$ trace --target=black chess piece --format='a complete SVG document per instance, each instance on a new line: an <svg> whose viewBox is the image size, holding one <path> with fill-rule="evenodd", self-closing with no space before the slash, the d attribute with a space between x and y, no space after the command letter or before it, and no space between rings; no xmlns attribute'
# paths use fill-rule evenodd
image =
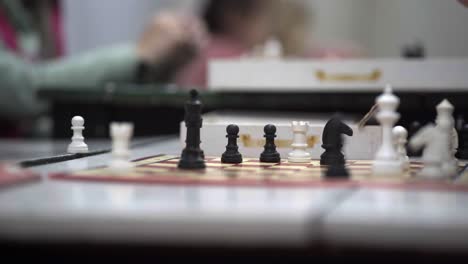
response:
<svg viewBox="0 0 468 264"><path fill-rule="evenodd" d="M458 159L467 160L468 160L468 124L465 124L459 132L459 145L458 150L456 156Z"/></svg>
<svg viewBox="0 0 468 264"><path fill-rule="evenodd" d="M426 51L425 47L423 43L419 41L416 41L416 42L409 44L403 46L402 51L402 57L406 58L407 59L422 59L426 57Z"/></svg>
<svg viewBox="0 0 468 264"><path fill-rule="evenodd" d="M336 163L328 166L325 173L325 178L332 179L336 179L349 178L349 173L345 166L345 164L340 163Z"/></svg>
<svg viewBox="0 0 468 264"><path fill-rule="evenodd" d="M274 140L276 136L276 128L273 124L269 124L264 127L264 138L265 136L266 142L264 147L264 151L261 153L260 158L260 162L273 163L279 163L281 160L280 154L277 152L276 147Z"/></svg>
<svg viewBox="0 0 468 264"><path fill-rule="evenodd" d="M344 156L342 152L343 142L342 134L353 136L353 130L347 125L341 121L340 117L336 115L331 119L327 123L324 128L322 136L322 147L326 151L321 155L320 160L320 165L332 165L336 166L345 164Z"/></svg>
<svg viewBox="0 0 468 264"><path fill-rule="evenodd" d="M237 140L239 131L239 127L236 125L230 124L232 125L227 126L226 130L227 134L226 136L228 139L228 143L226 147L226 151L222 154L221 161L223 163L233 164L237 164L242 163L243 158L242 157L241 153L239 153L238 149Z"/></svg>
<svg viewBox="0 0 468 264"><path fill-rule="evenodd" d="M199 93L195 90L190 90L190 100L186 102L185 107L185 116L184 118L187 129L186 138L186 146L182 152L179 163L178 164L178 168L183 169L204 169L205 167L204 154L200 147L200 130L202 126L202 120L201 116L202 108L202 104L199 98Z"/></svg>

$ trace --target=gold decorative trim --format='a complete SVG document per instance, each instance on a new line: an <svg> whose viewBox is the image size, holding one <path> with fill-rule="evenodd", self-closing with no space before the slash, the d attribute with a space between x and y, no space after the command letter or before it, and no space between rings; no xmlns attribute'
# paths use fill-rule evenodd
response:
<svg viewBox="0 0 468 264"><path fill-rule="evenodd" d="M265 139L255 139L250 136L252 135L245 134L241 134L240 137L240 141L243 146L247 148L255 148L264 147L265 143ZM275 145L279 148L290 148L292 143L292 140L280 139L276 139L275 141ZM313 148L318 142L319 140L318 136L311 136L307 137L307 143L309 148Z"/></svg>
<svg viewBox="0 0 468 264"><path fill-rule="evenodd" d="M371 73L367 74L361 74L363 75L348 73L338 73L334 74L326 73L325 71L321 70L317 70L315 74L317 79L322 82L356 82L360 81L371 82L375 82L379 81L382 76L382 71L378 69L374 69Z"/></svg>

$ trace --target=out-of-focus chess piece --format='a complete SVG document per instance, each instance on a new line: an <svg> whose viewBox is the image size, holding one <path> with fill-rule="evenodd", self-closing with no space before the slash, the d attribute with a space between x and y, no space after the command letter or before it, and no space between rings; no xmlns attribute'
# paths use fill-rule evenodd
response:
<svg viewBox="0 0 468 264"><path fill-rule="evenodd" d="M84 124L84 118L80 116L76 116L72 118L71 124L72 124L71 128L73 132L72 141L68 147L67 152L71 154L86 153L88 152L88 147L86 143L84 142L83 131L85 129Z"/></svg>
<svg viewBox="0 0 468 264"><path fill-rule="evenodd" d="M131 169L134 165L129 161L130 153L130 146L129 148L130 139L133 134L133 124L129 123L111 123L110 128L110 132L112 140L112 158L110 164L110 169L117 172L124 171Z"/></svg>
<svg viewBox="0 0 468 264"><path fill-rule="evenodd" d="M402 48L402 57L408 59L422 59L426 57L426 50L424 44L420 41L415 41L415 42L408 44L404 45Z"/></svg>
<svg viewBox="0 0 468 264"><path fill-rule="evenodd" d="M406 146L407 142L408 134L407 130L403 127L401 126L397 126L392 129L394 143L395 147L400 159L402 168L406 171L410 169L410 163L409 158L407 155Z"/></svg>
<svg viewBox="0 0 468 264"><path fill-rule="evenodd" d="M293 135L293 141L291 145L293 150L289 153L288 157L288 161L292 163L305 163L311 161L311 154L307 150L308 145L307 144L307 133L309 129L309 123L302 121L293 121L291 124Z"/></svg>

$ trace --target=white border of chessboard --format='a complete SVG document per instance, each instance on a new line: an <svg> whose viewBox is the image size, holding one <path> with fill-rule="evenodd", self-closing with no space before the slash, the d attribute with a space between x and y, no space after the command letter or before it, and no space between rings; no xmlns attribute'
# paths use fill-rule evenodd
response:
<svg viewBox="0 0 468 264"><path fill-rule="evenodd" d="M350 179L342 179L324 180L321 175L324 166L319 166L319 160L306 164L289 163L285 160L280 163L261 163L256 159L244 159L243 164L222 164L219 157L206 157L206 170L189 170L183 171L177 168L178 157L169 155L159 155L144 158L133 161L136 166L133 170L122 174L115 173L103 167L76 172L52 174L48 177L60 180L77 180L103 182L114 182L171 185L229 186L263 187L347 187L380 188L412 189L468 192L468 185L449 182L414 180L409 174L399 179L392 179L372 178L370 174L372 161L348 161L349 165L355 166L352 171L359 173ZM416 170L423 167L422 163L412 161L412 168ZM364 172L361 176L360 172Z"/></svg>

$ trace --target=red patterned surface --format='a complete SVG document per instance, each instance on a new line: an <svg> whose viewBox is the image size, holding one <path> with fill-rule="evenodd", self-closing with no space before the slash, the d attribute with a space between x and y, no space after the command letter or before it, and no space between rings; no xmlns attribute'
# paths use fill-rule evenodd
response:
<svg viewBox="0 0 468 264"><path fill-rule="evenodd" d="M321 177L324 167L320 166L317 161L307 164L293 164L285 162L273 164L260 164L258 160L246 159L244 163L236 165L221 164L218 158L206 158L207 170L181 170L177 168L177 158L167 158L162 160L152 161L155 157L137 160L135 169L126 173L115 173L105 168L100 168L93 170L70 173L51 174L50 178L65 180L76 180L102 182L113 182L168 185L191 185L214 186L287 187L318 187L322 188L333 187L349 187L405 189L440 191L457 191L468 192L468 185L449 182L435 182L414 180L414 177L386 180L371 178L361 175L370 174L372 164L368 161L349 161L348 170L355 174L351 180L326 180ZM412 175L422 168L422 164L414 162L412 166Z"/></svg>

